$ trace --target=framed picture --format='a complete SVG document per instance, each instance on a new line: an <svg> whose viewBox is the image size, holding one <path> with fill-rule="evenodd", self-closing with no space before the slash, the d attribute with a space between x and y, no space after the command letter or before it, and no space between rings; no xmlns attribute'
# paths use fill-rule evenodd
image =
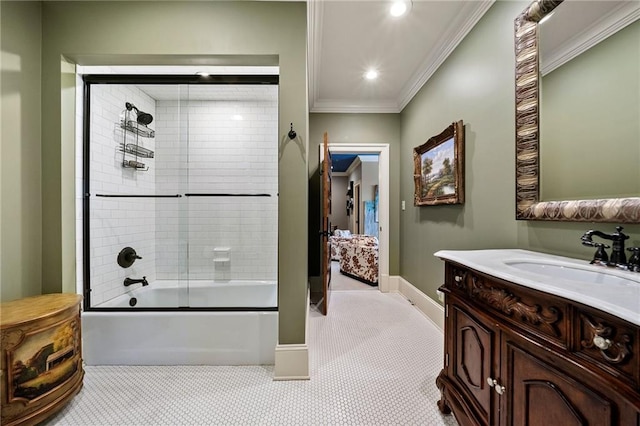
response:
<svg viewBox="0 0 640 426"><path fill-rule="evenodd" d="M425 143L413 149L414 167L414 181L415 185L414 200L414 206L449 204L462 204L464 200L464 131L463 120L451 124L441 133L428 139Z"/></svg>

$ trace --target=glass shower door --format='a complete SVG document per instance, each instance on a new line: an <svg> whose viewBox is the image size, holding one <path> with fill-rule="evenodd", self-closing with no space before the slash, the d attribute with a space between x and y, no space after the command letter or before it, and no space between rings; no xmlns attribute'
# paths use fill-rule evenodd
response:
<svg viewBox="0 0 640 426"><path fill-rule="evenodd" d="M173 93L179 118L180 87L149 85L115 76L89 76L85 78L85 89L84 196L84 276L86 300L85 308L159 309L186 306L175 288L175 283L186 282L187 265L185 252L187 234L183 199L184 183L173 176L185 176L186 165L179 161L187 152L180 139L187 140L187 124L181 124L179 120L166 121L167 91Z"/></svg>
<svg viewBox="0 0 640 426"><path fill-rule="evenodd" d="M165 200L158 205L156 227L157 268L158 283L174 295L172 302L173 307L189 308L189 291L188 238L189 234L188 207L184 195L188 186L189 119L188 109L189 87L185 83L160 86L148 86L155 94L158 120L157 129L157 173L155 186L159 192L179 194L179 198L172 200Z"/></svg>

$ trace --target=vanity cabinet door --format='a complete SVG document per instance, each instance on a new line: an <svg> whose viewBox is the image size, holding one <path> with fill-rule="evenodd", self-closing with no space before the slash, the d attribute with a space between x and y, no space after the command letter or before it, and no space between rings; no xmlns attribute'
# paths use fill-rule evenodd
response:
<svg viewBox="0 0 640 426"><path fill-rule="evenodd" d="M449 318L453 333L453 344L451 358L451 371L454 379L463 392L467 395L467 400L470 404L476 418L487 424L496 424L492 408L494 394L486 379L493 377L494 363L497 338L494 331L471 313L469 309L453 303L449 307Z"/></svg>
<svg viewBox="0 0 640 426"><path fill-rule="evenodd" d="M504 336L503 341L503 377L508 378L501 400L502 407L506 409L502 424L518 426L522 425L535 426L561 425L565 426L576 425L614 425L615 404L592 388L586 383L567 375L563 363L557 360L551 365L535 355L531 350L526 350Z"/></svg>

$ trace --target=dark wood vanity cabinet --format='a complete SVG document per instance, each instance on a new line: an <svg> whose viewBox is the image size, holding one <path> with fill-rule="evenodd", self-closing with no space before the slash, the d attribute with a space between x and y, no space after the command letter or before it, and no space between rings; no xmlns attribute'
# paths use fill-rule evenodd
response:
<svg viewBox="0 0 640 426"><path fill-rule="evenodd" d="M445 365L436 382L441 391L440 410L445 413L453 411L460 425L633 425L640 426L640 360L639 353L640 327L601 311L565 299L493 277L448 261L445 270L445 284L440 288L445 294Z"/></svg>

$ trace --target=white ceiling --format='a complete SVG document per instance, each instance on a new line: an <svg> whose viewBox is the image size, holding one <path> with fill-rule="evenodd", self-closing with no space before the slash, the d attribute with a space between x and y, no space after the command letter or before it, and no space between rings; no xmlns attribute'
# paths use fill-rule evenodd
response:
<svg viewBox="0 0 640 426"><path fill-rule="evenodd" d="M492 4L493 0L465 0L451 1L413 0L409 13L399 18L392 17L389 13L390 1L357 0L353 1L333 0L310 0L308 4L309 22L309 106L311 112L400 112L479 20ZM374 81L366 81L362 76L368 68L376 68L380 76Z"/></svg>
<svg viewBox="0 0 640 426"><path fill-rule="evenodd" d="M382 112L397 113L401 111L493 4L494 0L413 0L409 13L397 19L389 15L390 0L308 0L308 39L309 107L311 112ZM558 21L557 29L543 27L541 44L563 46L548 55L550 66L542 65L543 73L547 72L621 28L640 18L640 2L636 0L596 0L588 2L577 0L566 0L549 22ZM110 73L181 74L209 71L213 74L245 73L278 74L278 67L187 67L169 67L112 67L94 72ZM148 86L151 95L158 99L176 98L175 89ZM370 67L379 71L379 77L373 81L364 80L363 75ZM222 96L227 99L243 98L244 93L235 88ZM265 88L262 97L270 100L274 94ZM558 17L564 13L570 17L566 22ZM595 23L585 22L587 17L595 19ZM191 90L191 96L195 95L200 90ZM576 36L576 27L582 30ZM211 95L202 93L201 98Z"/></svg>

